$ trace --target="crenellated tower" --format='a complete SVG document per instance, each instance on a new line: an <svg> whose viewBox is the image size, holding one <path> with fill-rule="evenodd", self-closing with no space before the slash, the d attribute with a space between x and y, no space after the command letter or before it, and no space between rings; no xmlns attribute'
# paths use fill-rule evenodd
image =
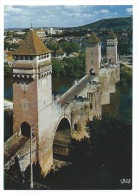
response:
<svg viewBox="0 0 138 195"><path fill-rule="evenodd" d="M100 41L94 33L93 33L87 38L86 43L86 74L96 74L96 76L99 72L100 65L101 63L101 45Z"/></svg>
<svg viewBox="0 0 138 195"><path fill-rule="evenodd" d="M118 59L117 58L117 47L118 43L117 38L113 32L110 32L108 38L107 39L106 52L106 56L107 62L113 64L117 64Z"/></svg>
<svg viewBox="0 0 138 195"><path fill-rule="evenodd" d="M14 58L13 67L13 103L14 107L13 108L14 117L13 124L13 133L17 133L19 136L22 135L30 138L30 131L32 128L33 134L36 138L38 148L39 146L45 130L45 119L43 115L43 110L48 112L52 106L52 88L51 75L52 71L51 58L51 52L43 43L37 35L35 31L32 28L27 34L25 38L22 42L17 50L13 53ZM37 148L37 155L40 160L39 149Z"/></svg>

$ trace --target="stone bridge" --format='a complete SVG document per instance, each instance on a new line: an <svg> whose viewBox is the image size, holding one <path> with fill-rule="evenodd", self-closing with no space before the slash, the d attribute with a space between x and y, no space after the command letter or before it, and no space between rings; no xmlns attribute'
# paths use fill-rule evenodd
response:
<svg viewBox="0 0 138 195"><path fill-rule="evenodd" d="M5 169L9 169L15 162L15 160L18 160L21 172L25 172L26 168L30 165L30 161L34 163L39 162L42 174L46 175L53 164L53 153L64 156L68 156L70 140L72 138L79 140L85 137L89 137L88 131L86 131L86 125L88 120L92 120L94 116L101 116L102 112L102 105L106 104L110 104L110 93L115 93L116 89L116 84L120 79L120 65L115 61L111 61L105 65L101 65L100 55L99 50L100 46L99 41L93 34L87 42L89 49L86 53L86 75L75 83L69 90L62 95L52 96L52 88L51 79L52 67L50 63L50 50L46 49L32 30L26 35L28 36L18 49L14 54L15 60L13 64L13 111L14 115L13 136L7 140L4 146L5 154ZM30 45L27 40L32 41L36 48L39 45L37 52L30 49ZM97 50L94 54L93 60L90 60L90 55ZM113 39L112 41L112 46L109 53L110 57L113 46ZM113 57L113 60L116 60L116 52Z"/></svg>
<svg viewBox="0 0 138 195"><path fill-rule="evenodd" d="M106 104L110 104L110 93L115 93L116 84L120 79L120 67L121 66L117 65L111 68L102 68L99 72L99 76L91 75L85 75L82 79L77 81L68 91L61 96L52 98L52 107L46 111L43 112L42 117L44 117L46 128L43 134L48 136L43 136L41 142L47 143L43 146L43 145L39 146L39 150L43 152L44 149L46 153L49 149L52 153L51 157L47 162L47 167L50 167L51 163L53 159L53 142L55 145L54 152L65 156L69 153L68 149L68 145L70 141L70 137L75 139L80 140L84 137L88 137L89 136L86 130L86 123L88 120L92 120L94 116L101 116L102 112L102 105ZM5 143L5 167L6 169L15 162L15 157L18 156L20 164L21 171L24 172L30 163L30 139L16 133ZM32 158L35 163L36 161L36 139L34 136L32 143ZM68 133L60 128L57 132L59 125L63 123L68 129Z"/></svg>

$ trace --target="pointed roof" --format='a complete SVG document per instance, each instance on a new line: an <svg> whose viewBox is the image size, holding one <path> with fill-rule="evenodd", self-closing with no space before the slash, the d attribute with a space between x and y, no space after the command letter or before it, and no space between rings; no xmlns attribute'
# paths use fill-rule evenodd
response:
<svg viewBox="0 0 138 195"><path fill-rule="evenodd" d="M64 54L64 51L62 49L58 49L57 51L56 49L56 54Z"/></svg>
<svg viewBox="0 0 138 195"><path fill-rule="evenodd" d="M21 43L17 50L16 49L13 53L13 55L36 55L34 56L39 55L49 53L52 51L48 49L37 35L35 31L34 30L30 30L27 34L23 41Z"/></svg>
<svg viewBox="0 0 138 195"><path fill-rule="evenodd" d="M109 34L108 39L116 39L117 38L113 31L112 30Z"/></svg>
<svg viewBox="0 0 138 195"><path fill-rule="evenodd" d="M100 41L97 36L93 33L88 37L88 40L87 38L86 43L90 43L95 44L100 43Z"/></svg>

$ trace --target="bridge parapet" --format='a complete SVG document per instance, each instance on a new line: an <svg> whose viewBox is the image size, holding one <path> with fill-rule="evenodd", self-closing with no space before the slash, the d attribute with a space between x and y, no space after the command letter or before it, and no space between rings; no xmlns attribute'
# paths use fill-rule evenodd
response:
<svg viewBox="0 0 138 195"><path fill-rule="evenodd" d="M75 85L74 85L62 95L62 98L67 95L74 89L77 87L75 86L78 86L89 77L87 76L89 75L85 75L84 77L79 80L77 81L79 82L75 82Z"/></svg>
<svg viewBox="0 0 138 195"><path fill-rule="evenodd" d="M10 166L14 164L15 163L15 159L18 159L18 161L20 168L21 172L24 172L30 163L30 139L21 135L19 136L16 134L14 134L10 139L5 142L4 146L5 162L4 167L7 171L10 167ZM32 141L32 162L36 161L36 138L34 137Z"/></svg>
<svg viewBox="0 0 138 195"><path fill-rule="evenodd" d="M60 105L62 104L58 102L58 99L55 99L54 95L52 95L52 101L53 105L58 109L56 110L60 110L58 111L62 113L64 112L64 108Z"/></svg>

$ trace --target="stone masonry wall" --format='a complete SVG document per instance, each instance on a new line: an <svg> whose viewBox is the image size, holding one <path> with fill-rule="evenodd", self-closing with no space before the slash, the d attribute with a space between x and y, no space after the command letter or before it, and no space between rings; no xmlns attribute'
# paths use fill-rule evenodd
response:
<svg viewBox="0 0 138 195"><path fill-rule="evenodd" d="M110 75L107 69L103 68L105 69L101 69L99 75L100 82L101 84L101 103L102 105L107 104L111 103L110 102Z"/></svg>
<svg viewBox="0 0 138 195"><path fill-rule="evenodd" d="M117 62L117 40L107 40L106 54L107 58L107 61L108 63L111 58L111 62L114 64L118 63Z"/></svg>
<svg viewBox="0 0 138 195"><path fill-rule="evenodd" d="M101 46L98 44L94 45L96 46L91 47L87 47L86 50L86 74L89 74L90 70L90 69L94 69L96 74L100 73L99 72L99 70L101 59L101 51L100 53L101 49Z"/></svg>
<svg viewBox="0 0 138 195"><path fill-rule="evenodd" d="M37 126L38 116L38 115L36 111L37 109L37 94L36 87L37 89L36 81L34 80L29 81L29 79L26 83L22 78L19 79L14 79L13 86L13 103L14 101L13 108L13 129L13 133L19 132L20 135L20 131L21 123L26 122L31 126L31 125L36 124ZM35 127L34 129L35 133L37 133L37 129ZM33 94L32 92L33 90Z"/></svg>

